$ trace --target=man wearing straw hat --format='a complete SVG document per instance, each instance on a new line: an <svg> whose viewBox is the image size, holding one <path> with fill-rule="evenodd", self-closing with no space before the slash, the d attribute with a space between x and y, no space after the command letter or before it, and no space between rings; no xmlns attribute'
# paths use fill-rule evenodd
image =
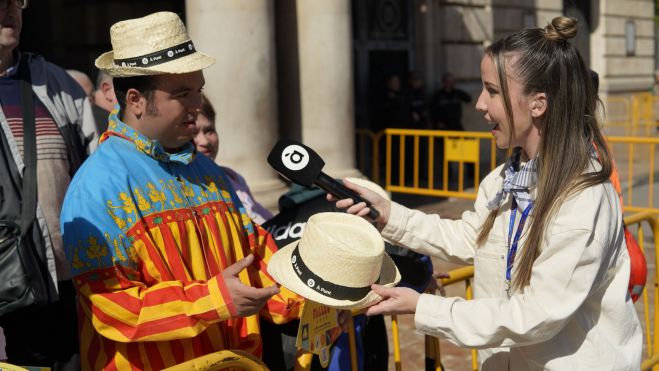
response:
<svg viewBox="0 0 659 371"><path fill-rule="evenodd" d="M71 263L77 292L80 323L82 369L161 369L223 349L241 349L260 356L262 348L257 314L278 324L297 317L302 299L284 288L280 290L266 271L268 262L276 247L270 235L250 220L223 172L211 159L196 153L192 140L204 82L202 70L215 62L214 58L196 50L180 18L175 13L161 12L141 18L117 22L110 30L113 51L100 55L95 66L113 77L119 104L111 114L108 130L102 137L97 151L86 162L73 180L64 203L61 221L67 255Z"/></svg>

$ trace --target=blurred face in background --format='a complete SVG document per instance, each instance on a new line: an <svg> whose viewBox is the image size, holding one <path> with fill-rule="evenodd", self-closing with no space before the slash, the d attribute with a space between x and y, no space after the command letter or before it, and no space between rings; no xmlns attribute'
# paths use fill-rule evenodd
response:
<svg viewBox="0 0 659 371"><path fill-rule="evenodd" d="M197 151L214 160L217 154L219 147L219 138L215 127L215 123L210 120L204 115L200 113L197 117L196 124L196 133L194 139Z"/></svg>
<svg viewBox="0 0 659 371"><path fill-rule="evenodd" d="M26 5L26 0L16 1L18 0L0 0L0 49L9 50L13 50L18 45L22 26L22 10Z"/></svg>

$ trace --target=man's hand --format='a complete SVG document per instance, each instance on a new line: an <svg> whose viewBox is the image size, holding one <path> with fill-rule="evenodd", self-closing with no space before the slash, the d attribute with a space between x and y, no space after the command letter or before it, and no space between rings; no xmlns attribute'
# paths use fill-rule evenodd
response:
<svg viewBox="0 0 659 371"><path fill-rule="evenodd" d="M343 180L343 184L348 188L354 191L360 196L371 203L372 207L379 212L379 217L374 221L378 224L376 226L380 231L385 227L388 222L391 208L391 202L377 194L377 193L366 188L353 183L347 180ZM339 200L332 195L328 193L326 198L330 201L336 201L336 207L340 209L346 209L345 211L350 214L366 217L370 211L365 202L362 202L355 204L351 198Z"/></svg>
<svg viewBox="0 0 659 371"><path fill-rule="evenodd" d="M371 287L374 292L383 297L383 300L367 309L366 314L370 316L372 315L385 314L410 314L415 313L416 307L420 294L410 288L396 287L390 288L374 284Z"/></svg>
<svg viewBox="0 0 659 371"><path fill-rule="evenodd" d="M268 299L274 295L279 293L279 288L275 286L264 288L256 288L244 285L237 276L244 269L251 265L254 258L252 253L243 259L226 268L222 273L225 284L233 301L238 316L243 317L255 314L264 306Z"/></svg>

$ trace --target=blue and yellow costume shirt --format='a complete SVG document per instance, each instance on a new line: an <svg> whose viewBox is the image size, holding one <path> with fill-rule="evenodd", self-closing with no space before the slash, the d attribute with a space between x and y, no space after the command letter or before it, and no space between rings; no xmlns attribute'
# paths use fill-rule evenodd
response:
<svg viewBox="0 0 659 371"><path fill-rule="evenodd" d="M192 142L176 153L167 153L161 144L144 136L119 120L116 108L110 117L109 129L101 138L101 145L83 165L72 181L65 199L61 217L61 223L67 257L70 261L78 296L78 310L81 326L81 356L84 369L159 369L223 349L243 349L259 355L262 349L257 316L238 318L221 274L225 268L251 253L255 255L254 264L240 274L241 281L249 286L264 287L276 284L267 273L267 263L277 248L270 235L250 220L220 167L204 156L197 156ZM278 324L299 316L301 298L283 288L261 311L261 315Z"/></svg>

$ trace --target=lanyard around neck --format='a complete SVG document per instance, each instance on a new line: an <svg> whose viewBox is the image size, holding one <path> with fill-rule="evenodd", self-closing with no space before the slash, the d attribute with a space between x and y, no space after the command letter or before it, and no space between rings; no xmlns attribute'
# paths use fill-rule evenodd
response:
<svg viewBox="0 0 659 371"><path fill-rule="evenodd" d="M510 295L510 286L512 269L516 254L519 240L527 218L533 206L533 202L529 203L522 213L518 226L513 238L512 239L517 207L517 203L513 196L509 227L508 242L508 252L506 268L506 282L508 286L507 290ZM511 244L511 237L513 242Z"/></svg>

